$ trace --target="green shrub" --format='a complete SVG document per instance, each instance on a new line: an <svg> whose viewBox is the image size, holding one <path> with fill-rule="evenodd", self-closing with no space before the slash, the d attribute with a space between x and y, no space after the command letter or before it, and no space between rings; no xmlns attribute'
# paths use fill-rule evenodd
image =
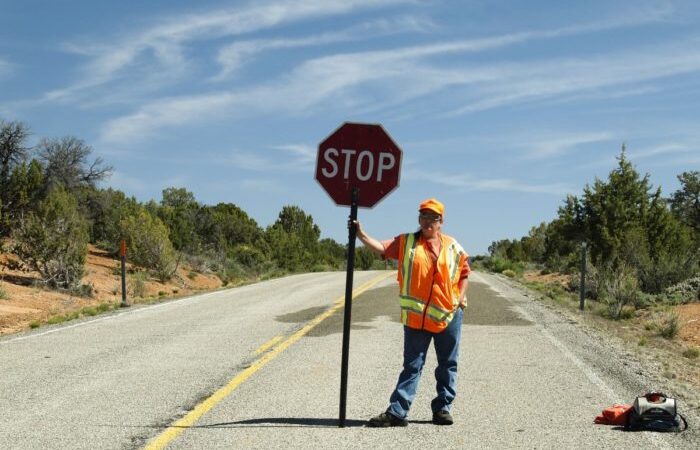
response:
<svg viewBox="0 0 700 450"><path fill-rule="evenodd" d="M586 298L598 299L600 288L601 279L599 271L595 265L588 263L586 271L586 276L584 281L585 287ZM581 277L580 270L571 273L569 278L568 289L571 292L580 292Z"/></svg>
<svg viewBox="0 0 700 450"><path fill-rule="evenodd" d="M238 280L246 279L249 275L249 274L245 267L235 260L229 258L224 261L217 274L224 284L225 285L232 283Z"/></svg>
<svg viewBox="0 0 700 450"><path fill-rule="evenodd" d="M94 316L98 314L98 312L96 308L90 307L86 307L81 310L81 314L85 315L86 316Z"/></svg>
<svg viewBox="0 0 700 450"><path fill-rule="evenodd" d="M377 259L374 263L372 269L375 270L395 270L399 267L393 265L397 263L398 262L390 260L385 260ZM338 270L334 267L330 267L329 270Z"/></svg>
<svg viewBox="0 0 700 450"><path fill-rule="evenodd" d="M473 270L478 270L476 271L485 270L490 270L486 262L487 257L481 256L480 255L475 258L472 258L470 262L470 268Z"/></svg>
<svg viewBox="0 0 700 450"><path fill-rule="evenodd" d="M552 283L545 285L543 292L548 297L554 299L558 298L562 296L566 293L564 287L557 283Z"/></svg>
<svg viewBox="0 0 700 450"><path fill-rule="evenodd" d="M697 260L697 255L693 255L689 242L683 243L684 239L679 234L678 241L672 244L677 248L673 249L667 248L645 263L641 263L638 271L640 284L645 292L656 293L662 293L669 289L685 283L684 279L693 274L693 260ZM692 284L684 286L691 289L681 293L688 298L681 299L683 303L698 299L700 284L700 275Z"/></svg>
<svg viewBox="0 0 700 450"><path fill-rule="evenodd" d="M669 311L665 313L658 319L656 328L657 328L659 335L667 339L673 339L677 334L680 329L680 316L678 312L674 311Z"/></svg>
<svg viewBox="0 0 700 450"><path fill-rule="evenodd" d="M553 254L548 257L545 263L546 267L554 272L569 274L574 273L580 268L580 255L577 251L565 255Z"/></svg>
<svg viewBox="0 0 700 450"><path fill-rule="evenodd" d="M621 318L623 309L626 305L635 304L640 293L637 279L633 271L627 266L621 265L616 271L609 268L600 271L601 276L600 289L598 297L608 308L609 317L616 320Z"/></svg>
<svg viewBox="0 0 700 450"><path fill-rule="evenodd" d="M100 303L96 308L97 311L100 312L104 312L109 310L113 307L108 303Z"/></svg>
<svg viewBox="0 0 700 450"><path fill-rule="evenodd" d="M130 276L129 285L132 297L144 297L145 295L146 289L147 273L139 271Z"/></svg>
<svg viewBox="0 0 700 450"><path fill-rule="evenodd" d="M517 275L515 271L510 269L507 269L502 271L502 274L510 278L514 278Z"/></svg>
<svg viewBox="0 0 700 450"><path fill-rule="evenodd" d="M57 315L48 319L47 323L51 325L55 324L59 324L64 322L68 319L67 318L61 315Z"/></svg>
<svg viewBox="0 0 700 450"><path fill-rule="evenodd" d="M198 254L194 255L188 254L184 257L187 264L191 269L188 278L193 273L205 273L209 272L213 269L216 264L210 257L203 254Z"/></svg>
<svg viewBox="0 0 700 450"><path fill-rule="evenodd" d="M29 327L32 329L33 329L37 328L41 326L41 324L38 320L34 320L29 323Z"/></svg>
<svg viewBox="0 0 700 450"><path fill-rule="evenodd" d="M262 280L267 280L282 277L290 273L286 270L282 268L275 268L273 269L268 271L262 274L261 277Z"/></svg>
<svg viewBox="0 0 700 450"><path fill-rule="evenodd" d="M355 249L355 269L366 270L370 270L379 257L372 252L369 248L363 246Z"/></svg>
<svg viewBox="0 0 700 450"><path fill-rule="evenodd" d="M92 298L94 295L94 286L91 282L86 284L80 284L70 289L71 293L78 296L88 298Z"/></svg>
<svg viewBox="0 0 700 450"><path fill-rule="evenodd" d="M689 359L695 359L699 357L700 355L700 349L698 348L695 347L687 349L681 354L685 357Z"/></svg>
<svg viewBox="0 0 700 450"><path fill-rule="evenodd" d="M503 258L497 257L493 257L489 259L487 267L494 272L501 273L506 270L510 270L514 271L516 265L511 261Z"/></svg>
<svg viewBox="0 0 700 450"><path fill-rule="evenodd" d="M159 218L154 217L143 208L135 215L129 216L121 221L121 228L127 242L130 260L134 263L153 271L156 277L162 281L167 281L173 276L178 266L178 262L175 251L170 241L168 229Z"/></svg>
<svg viewBox="0 0 700 450"><path fill-rule="evenodd" d="M2 284L0 284L0 299L7 299L8 297L7 291L3 288Z"/></svg>
<svg viewBox="0 0 700 450"><path fill-rule="evenodd" d="M643 293L645 292L639 292L637 297L634 302L634 306L638 309L645 309L650 307L655 304L660 302L658 295Z"/></svg>
<svg viewBox="0 0 700 450"><path fill-rule="evenodd" d="M262 251L251 245L240 244L235 246L230 252L230 256L241 265L248 269L257 269L266 259L266 258Z"/></svg>
<svg viewBox="0 0 700 450"><path fill-rule="evenodd" d="M310 270L312 272L322 272L332 270L326 264L320 263L316 263L318 264L313 265Z"/></svg>
<svg viewBox="0 0 700 450"><path fill-rule="evenodd" d="M632 305L625 305L620 312L619 319L624 320L628 320L634 317L634 314L636 310L634 306Z"/></svg>
<svg viewBox="0 0 700 450"><path fill-rule="evenodd" d="M43 281L52 287L70 288L76 286L82 278L88 243L88 223L79 211L76 199L62 188L55 188L38 207L36 213L31 212L25 216L13 233L14 243L13 250L23 262L39 273Z"/></svg>
<svg viewBox="0 0 700 450"><path fill-rule="evenodd" d="M647 343L648 342L646 337L643 336L639 338L638 342L638 346L645 346Z"/></svg>
<svg viewBox="0 0 700 450"><path fill-rule="evenodd" d="M527 263L520 261L516 262L502 257L497 256L493 256L483 260L483 264L486 269L498 273L502 273L506 270L510 270L515 272L517 274L522 274L527 266Z"/></svg>
<svg viewBox="0 0 700 450"><path fill-rule="evenodd" d="M686 303L700 300L700 276L696 276L685 280L666 289L664 292L668 299L669 303L674 304Z"/></svg>

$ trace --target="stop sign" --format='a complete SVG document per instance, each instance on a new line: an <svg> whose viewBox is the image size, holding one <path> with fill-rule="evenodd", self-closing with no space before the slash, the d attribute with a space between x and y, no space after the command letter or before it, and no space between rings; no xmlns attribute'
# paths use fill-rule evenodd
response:
<svg viewBox="0 0 700 450"><path fill-rule="evenodd" d="M399 185L400 170L402 151L381 126L376 124L363 124L346 122L319 144L315 178L334 201L338 205L351 206L351 196L353 188L358 188L358 206L371 208Z"/></svg>

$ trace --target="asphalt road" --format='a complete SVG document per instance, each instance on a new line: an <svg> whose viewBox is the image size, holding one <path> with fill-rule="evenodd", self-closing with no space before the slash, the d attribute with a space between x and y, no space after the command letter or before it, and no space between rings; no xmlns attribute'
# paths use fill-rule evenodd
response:
<svg viewBox="0 0 700 450"><path fill-rule="evenodd" d="M0 447L13 449L56 448L153 448L159 444L175 449L248 448L554 448L700 448L697 430L676 434L630 433L612 427L593 425L593 418L607 405L630 402L639 393L654 387L644 370L631 356L534 301L497 276L474 273L471 279L470 302L463 327L458 394L453 411L457 423L449 428L431 425L430 401L434 390L435 355L431 350L407 428L375 429L365 427L366 419L384 410L401 367L402 329L398 320L397 290L394 274L382 272L356 272L355 288L374 281L374 286L354 299L346 428L337 427L343 315L339 303L346 289L344 272L300 275L151 306L134 308L96 319L0 339Z"/></svg>

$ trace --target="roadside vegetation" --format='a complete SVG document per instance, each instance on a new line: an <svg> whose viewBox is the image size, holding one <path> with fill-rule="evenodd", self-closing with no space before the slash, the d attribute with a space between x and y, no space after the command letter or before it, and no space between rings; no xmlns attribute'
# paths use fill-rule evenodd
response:
<svg viewBox="0 0 700 450"><path fill-rule="evenodd" d="M196 278L198 273L216 275L224 285L235 285L300 272L344 269L348 247L331 239L320 239L321 231L311 216L296 205L284 206L273 224L263 228L233 201L208 206L197 201L194 194L183 187L170 187L163 190L161 199L142 202L118 190L104 186L113 169L100 158L91 158L92 147L77 137L43 138L33 147L27 145L32 133L25 123L0 119L0 254L12 254L13 258L3 260L15 269L38 274L37 287L84 296L92 296L92 287L84 282L86 256L90 245L118 259L119 241L126 240L129 264L128 289L130 296L144 296L148 279L166 282L182 276L177 270L182 266L187 267L183 280ZM366 249L358 247L355 260L357 269L383 268L384 264ZM3 278L4 265L0 260L0 299L8 296L2 284L12 282ZM92 315L93 310L80 310L78 316ZM68 320L76 317L63 316L52 320ZM171 295L161 289L159 297ZM115 276L120 267L115 264Z"/></svg>
<svg viewBox="0 0 700 450"><path fill-rule="evenodd" d="M628 309L642 309L654 306L674 305L700 301L700 171L686 172L678 176L682 187L668 198L663 197L661 188L654 189L649 182L649 175L642 177L627 159L624 148L618 158L618 167L611 171L607 180L596 179L593 185L586 185L582 197L568 196L558 211L558 217L549 223L541 223L520 239L495 241L490 245L488 256L475 259L475 263L489 270L511 277L521 276L526 270L539 270L542 274L553 273L570 275L566 291L579 292L582 248L585 244L587 254L586 297L598 306L601 313L613 319L621 319Z"/></svg>
<svg viewBox="0 0 700 450"><path fill-rule="evenodd" d="M700 171L690 171L679 174L680 188L665 198L660 188L654 188L649 181L649 175L641 176L627 158L623 147L616 166L605 181L598 179L585 187L581 196L567 196L553 221L533 227L527 235L519 239L495 241L489 248L489 255L477 257L473 262L475 266L513 278L539 292L547 302L575 311L579 306L583 244L586 248L585 306L588 317L596 317L610 329L620 331L639 346L674 344L674 350L686 360L695 360L700 352L700 324L697 317L700 309ZM686 340L677 340L685 326L693 330Z"/></svg>

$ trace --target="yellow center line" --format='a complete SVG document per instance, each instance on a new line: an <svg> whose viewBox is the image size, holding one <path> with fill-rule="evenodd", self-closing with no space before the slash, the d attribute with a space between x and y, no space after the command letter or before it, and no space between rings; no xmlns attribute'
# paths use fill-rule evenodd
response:
<svg viewBox="0 0 700 450"><path fill-rule="evenodd" d="M247 368L230 380L227 385L218 390L208 398L199 404L191 411L173 424L147 444L144 450L159 450L164 448L187 428L193 426L203 415L228 396L239 386L264 366L334 313L344 305L344 294L329 309L312 319L303 327L273 349L254 362ZM353 291L352 299L360 295L395 272L379 275Z"/></svg>
<svg viewBox="0 0 700 450"><path fill-rule="evenodd" d="M266 351L272 347L278 342L283 339L283 336L277 336L262 345L257 349L255 350L255 354L258 355L265 352Z"/></svg>

